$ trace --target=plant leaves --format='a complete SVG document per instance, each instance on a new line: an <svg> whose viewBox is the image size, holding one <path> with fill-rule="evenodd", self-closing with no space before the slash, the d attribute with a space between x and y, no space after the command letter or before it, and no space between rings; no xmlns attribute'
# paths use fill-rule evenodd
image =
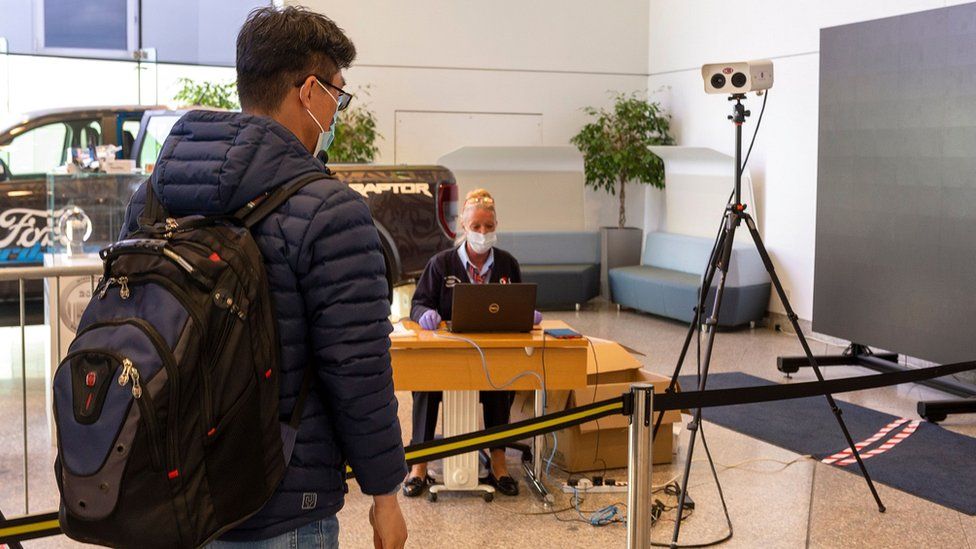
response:
<svg viewBox="0 0 976 549"><path fill-rule="evenodd" d="M634 182L653 185L658 188L664 188L664 163L647 148L653 145L672 145L676 142L670 134L670 115L665 112L659 103L647 101L646 94L635 92L629 95L617 92L614 96L614 104L608 109L598 109L584 106L583 111L596 119L587 124L569 141L580 150L584 160L584 173L587 186L604 190L613 196L617 194L618 181Z"/></svg>

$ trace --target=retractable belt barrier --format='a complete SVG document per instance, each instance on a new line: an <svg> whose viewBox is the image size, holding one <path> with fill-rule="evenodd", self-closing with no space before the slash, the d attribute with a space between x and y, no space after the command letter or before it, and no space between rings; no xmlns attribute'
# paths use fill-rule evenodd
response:
<svg viewBox="0 0 976 549"><path fill-rule="evenodd" d="M751 387L699 391L669 392L654 395L653 412L658 412L766 402L820 396L922 381L976 369L976 360L958 363L903 371L829 380ZM552 432L612 415L632 415L633 405L630 392L622 396L497 427L405 447L407 465L454 456ZM60 534L58 514L54 512L0 521L0 544L15 543L26 540ZM353 477L351 469L347 468L347 476Z"/></svg>
<svg viewBox="0 0 976 549"><path fill-rule="evenodd" d="M9 543L12 547L19 546L19 542L32 539L57 535L61 533L57 511L43 514L25 516L11 519L0 522L0 545Z"/></svg>

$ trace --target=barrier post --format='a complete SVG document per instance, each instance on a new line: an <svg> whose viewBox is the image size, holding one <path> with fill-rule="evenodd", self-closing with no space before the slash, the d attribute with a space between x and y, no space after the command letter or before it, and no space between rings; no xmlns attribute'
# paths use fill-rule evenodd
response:
<svg viewBox="0 0 976 549"><path fill-rule="evenodd" d="M629 431L627 545L628 549L649 549L651 532L652 474L652 457L653 441L652 436L653 384L635 384L631 386L632 410Z"/></svg>

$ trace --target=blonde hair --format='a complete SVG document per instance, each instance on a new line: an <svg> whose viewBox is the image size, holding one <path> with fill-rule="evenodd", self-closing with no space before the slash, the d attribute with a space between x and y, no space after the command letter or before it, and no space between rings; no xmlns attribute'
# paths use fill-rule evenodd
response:
<svg viewBox="0 0 976 549"><path fill-rule="evenodd" d="M497 217L494 199L486 189L480 188L471 191L467 194L458 219L458 229L456 232L456 243L459 244L465 240L465 226L469 218L470 212L475 209L479 209L491 212L493 218L497 221Z"/></svg>

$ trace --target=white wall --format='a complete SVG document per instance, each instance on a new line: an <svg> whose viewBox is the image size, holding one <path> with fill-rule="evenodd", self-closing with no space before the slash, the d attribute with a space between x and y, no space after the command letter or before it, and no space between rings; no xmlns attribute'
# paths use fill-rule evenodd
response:
<svg viewBox="0 0 976 549"><path fill-rule="evenodd" d="M138 94L136 64L131 62L73 59L54 57L43 57L11 54L5 56L7 67L6 82L0 82L0 87L5 85L9 93L9 112L17 113L50 108L138 103ZM0 111L8 106L0 105Z"/></svg>
<svg viewBox="0 0 976 549"><path fill-rule="evenodd" d="M650 0L648 89L652 98L659 100L672 111L674 132L679 145L710 147L733 154L733 130L725 116L731 111L725 97L705 95L699 69L705 63L770 58L775 62L775 81L750 164L761 215L757 222L798 316L807 320L812 316L816 204L819 59L819 32L821 28L936 8L959 3L933 0L866 0L855 2L836 0L777 2L770 0L744 0L736 3L722 0ZM757 121L761 100L750 96L748 103L754 113L745 126L746 145ZM783 312L778 299L772 299L770 309ZM722 212L715 212L716 225Z"/></svg>
<svg viewBox="0 0 976 549"><path fill-rule="evenodd" d="M285 1L285 4L301 4L327 15L338 23L355 42L359 53L356 65L363 66L442 67L481 70L560 71L595 74L645 74L647 67L647 32L648 2L644 0L616 0L612 3L598 4L585 0L539 0L532 2L516 0L497 0L490 2L446 0L417 0L409 2L390 0L361 0L354 2L330 0Z"/></svg>
<svg viewBox="0 0 976 549"><path fill-rule="evenodd" d="M352 90L369 84L369 97L365 99L377 115L381 135L379 162L403 162L395 154L402 136L396 134L396 114L403 111L441 113L489 113L539 115L542 121L541 145L565 145L587 120L580 107L609 105L611 91L629 92L646 89L648 57L647 39L648 4L646 0L619 0L598 5L584 0L560 0L475 2L450 0L418 0L411 2L368 0L344 3L330 0L308 0L299 2L334 19L357 45L358 59L346 76ZM616 223L615 199L602 193L587 193L587 210L597 217L591 228ZM433 163L441 155L464 145L507 145L505 131L484 139L459 129L457 142L441 151L430 150L430 159L409 158ZM643 218L644 190L631 185L629 218L639 227Z"/></svg>
<svg viewBox="0 0 976 549"><path fill-rule="evenodd" d="M235 68L187 65L138 63L133 62L79 59L25 55L5 55L0 52L0 119L6 115L53 108L141 104L146 105L159 104L177 106L173 98L179 90L178 79L182 77L225 83L235 81Z"/></svg>

